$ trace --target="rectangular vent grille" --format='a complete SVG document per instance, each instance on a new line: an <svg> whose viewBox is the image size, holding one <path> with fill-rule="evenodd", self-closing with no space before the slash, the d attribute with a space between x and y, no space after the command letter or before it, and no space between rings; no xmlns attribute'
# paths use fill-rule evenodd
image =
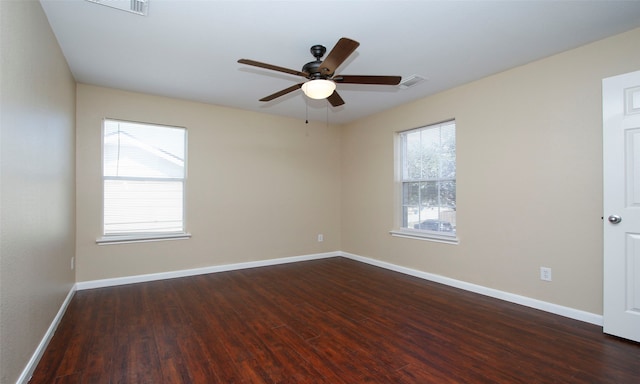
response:
<svg viewBox="0 0 640 384"><path fill-rule="evenodd" d="M414 86L426 80L424 77L417 75L414 74L404 79L400 82L398 86L402 89L406 89Z"/></svg>
<svg viewBox="0 0 640 384"><path fill-rule="evenodd" d="M148 15L148 0L86 0L89 2L106 6L117 9L144 16Z"/></svg>

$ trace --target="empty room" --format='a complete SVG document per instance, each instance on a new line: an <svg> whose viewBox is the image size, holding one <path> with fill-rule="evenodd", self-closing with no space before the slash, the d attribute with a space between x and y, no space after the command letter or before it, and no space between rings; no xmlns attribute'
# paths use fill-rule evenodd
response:
<svg viewBox="0 0 640 384"><path fill-rule="evenodd" d="M344 1L0 0L0 191L0 383L640 383L640 29L640 1Z"/></svg>

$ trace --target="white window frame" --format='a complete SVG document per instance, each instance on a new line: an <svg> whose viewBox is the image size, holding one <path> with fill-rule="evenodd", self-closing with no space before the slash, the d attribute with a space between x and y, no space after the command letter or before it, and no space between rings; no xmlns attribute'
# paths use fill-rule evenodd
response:
<svg viewBox="0 0 640 384"><path fill-rule="evenodd" d="M396 132L395 139L395 182L396 186L395 191L395 216L394 229L390 231L391 235L397 237L431 241L452 244L459 244L458 232L457 228L452 234L441 232L410 228L404 226L403 214L404 210L403 191L403 183L413 181L445 181L445 179L415 180L409 179L404 181L404 149L403 136L408 133L416 131L439 128L452 123L456 123L455 119L451 119L445 121L416 128ZM456 178L452 180L456 182L457 189L457 172ZM456 141L457 139L457 124L456 126Z"/></svg>
<svg viewBox="0 0 640 384"><path fill-rule="evenodd" d="M187 156L188 152L187 139L187 129L183 127L156 124L105 118L103 121L101 132L101 168L100 170L102 183L101 206L101 220L100 225L102 232L102 236L96 239L96 243L100 245L169 240L178 240L191 238L191 234L186 231L186 224ZM105 144L104 139L106 122L112 122L172 129L180 129L184 130L184 176L181 178L163 178L143 177L121 176L105 176L104 170ZM116 180L176 182L177 181L182 183L182 231L161 232L147 231L143 232L115 233L111 233L107 234L105 228L105 180Z"/></svg>

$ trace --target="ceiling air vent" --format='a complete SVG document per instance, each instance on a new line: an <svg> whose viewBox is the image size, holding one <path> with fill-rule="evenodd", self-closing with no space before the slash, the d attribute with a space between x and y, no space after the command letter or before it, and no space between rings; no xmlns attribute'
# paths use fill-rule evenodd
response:
<svg viewBox="0 0 640 384"><path fill-rule="evenodd" d="M89 2L106 6L121 10L140 15L146 16L148 12L148 0L86 0Z"/></svg>
<svg viewBox="0 0 640 384"><path fill-rule="evenodd" d="M403 79L398 85L400 89L407 89L416 85L426 80L424 77L415 74Z"/></svg>

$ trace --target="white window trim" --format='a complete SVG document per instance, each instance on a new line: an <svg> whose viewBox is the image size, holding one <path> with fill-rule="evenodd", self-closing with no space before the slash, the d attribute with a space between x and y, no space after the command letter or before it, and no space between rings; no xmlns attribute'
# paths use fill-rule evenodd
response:
<svg viewBox="0 0 640 384"><path fill-rule="evenodd" d="M124 244L129 243L150 242L172 240L181 240L190 239L192 235L187 232L183 233L177 233L173 234L169 233L165 234L155 234L143 235L139 234L133 235L114 235L104 236L96 239L96 243L99 245Z"/></svg>
<svg viewBox="0 0 640 384"><path fill-rule="evenodd" d="M406 228L402 227L402 194L403 181L402 177L403 171L403 165L401 160L402 146L402 141L401 134L419 128L406 129L408 130L397 131L394 137L394 161L395 165L394 169L395 173L394 204L394 229L390 230L389 234L394 237L411 239L435 242L454 245L458 245L460 241L457 230L454 235L446 235L436 232ZM455 119L444 120L438 123L429 124L425 126L442 124L451 121L455 121ZM456 141L457 139L457 124L456 126Z"/></svg>
<svg viewBox="0 0 640 384"><path fill-rule="evenodd" d="M430 241L442 243L458 245L459 243L459 238L456 236L458 235L452 236L441 235L424 231L407 229L408 228L401 228L395 229L389 232L392 236L396 237L413 239Z"/></svg>
<svg viewBox="0 0 640 384"><path fill-rule="evenodd" d="M101 210L100 219L100 227L103 234L95 240L97 245L105 245L135 243L177 240L186 240L192 237L191 233L186 231L187 219L186 201L188 169L187 164L188 156L185 156L185 173L183 179L175 179L183 181L183 232L150 233L116 234L104 235L104 180L109 179L113 180L120 179L133 179L144 180L152 178L118 177L109 177L105 178L103 171L104 167L104 122L107 120L128 123L136 123L153 126L185 129L185 154L187 154L188 146L188 131L186 127L178 126L173 126L136 121L110 118L104 118L101 129L101 181L102 185L101 192L101 202L103 206ZM162 179L165 181L174 179Z"/></svg>

